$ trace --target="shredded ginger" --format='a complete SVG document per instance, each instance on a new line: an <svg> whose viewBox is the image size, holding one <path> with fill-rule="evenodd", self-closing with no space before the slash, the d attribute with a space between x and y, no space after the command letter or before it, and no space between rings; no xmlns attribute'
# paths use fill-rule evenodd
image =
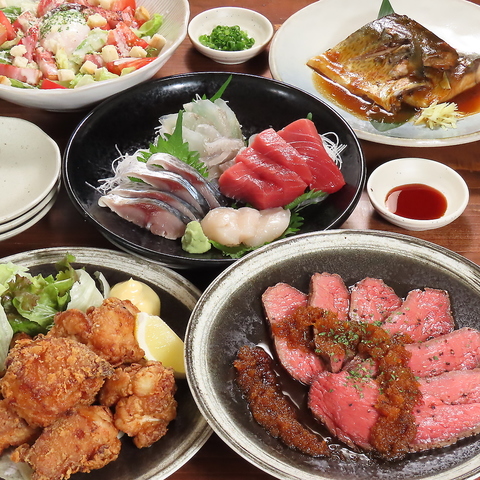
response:
<svg viewBox="0 0 480 480"><path fill-rule="evenodd" d="M458 106L454 103L440 103L434 102L428 107L422 108L419 116L415 119L414 123L415 125L424 124L431 129L439 127L445 128L456 128L457 118L461 115L457 110Z"/></svg>

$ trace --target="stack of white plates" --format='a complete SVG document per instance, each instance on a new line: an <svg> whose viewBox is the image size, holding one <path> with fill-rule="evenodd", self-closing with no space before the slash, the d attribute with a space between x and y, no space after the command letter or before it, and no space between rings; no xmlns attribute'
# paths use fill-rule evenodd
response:
<svg viewBox="0 0 480 480"><path fill-rule="evenodd" d="M58 145L42 130L32 123L18 118L0 117L0 241L13 237L31 227L47 214L56 200L60 186L61 156Z"/></svg>

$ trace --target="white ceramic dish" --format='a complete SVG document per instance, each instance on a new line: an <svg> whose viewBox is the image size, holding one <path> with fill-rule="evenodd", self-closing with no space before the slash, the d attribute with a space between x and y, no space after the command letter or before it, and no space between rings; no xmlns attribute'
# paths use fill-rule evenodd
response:
<svg viewBox="0 0 480 480"><path fill-rule="evenodd" d="M159 31L168 41L155 61L131 73L112 80L98 82L75 89L50 89L22 89L4 85L0 85L0 98L19 105L53 111L72 111L84 109L105 99L110 96L149 79L154 76L157 72L170 58L186 36L190 9L188 0L139 0L136 5L145 6L150 13L161 13L164 17L164 21Z"/></svg>
<svg viewBox="0 0 480 480"><path fill-rule="evenodd" d="M28 212L46 197L52 190L56 184L61 174L61 154L58 146L46 133L33 123L21 119L10 117L0 117L0 224L8 222Z"/></svg>
<svg viewBox="0 0 480 480"><path fill-rule="evenodd" d="M17 229L24 226L28 222L34 219L37 221L45 215L54 203L58 194L60 187L60 179L52 190L34 207L26 213L17 217L11 221L0 224L0 240L3 239L3 235L7 235L10 231L17 231ZM42 215L43 216L38 218L38 215Z"/></svg>
<svg viewBox="0 0 480 480"><path fill-rule="evenodd" d="M381 0L320 0L300 10L284 22L273 38L270 47L269 62L273 78L296 86L323 99L346 119L360 138L383 144L424 147L462 144L480 140L480 113L458 121L457 129L439 129L431 130L426 127L407 124L386 132L379 132L370 123L352 115L327 100L315 89L312 70L306 65L308 59L323 52L378 16ZM392 7L397 13L407 15L428 28L459 51L466 53L475 53L480 57L480 6L465 0L391 0Z"/></svg>
<svg viewBox="0 0 480 480"><path fill-rule="evenodd" d="M10 262L28 267L33 275L40 273L46 275L55 273L55 263L63 259L68 252L76 257L75 268L84 268L91 274L102 271L110 285L133 278L145 282L154 289L161 299L161 313L163 320L183 338L190 313L199 297L200 293L198 289L183 277L171 270L145 261L141 262L127 254L109 250L83 247L60 247L24 252L1 259L2 264ZM93 470L87 474L77 474L73 477L92 480L162 480L171 475L191 458L209 438L211 430L195 404L186 380L178 380L176 397L178 404L177 417L169 426L169 430L165 436L149 448L137 449L125 434L122 438L122 449L117 460L98 470ZM25 480L6 452L0 456L0 477L9 480Z"/></svg>
<svg viewBox="0 0 480 480"><path fill-rule="evenodd" d="M187 378L200 409L214 430L228 445L249 462L276 478L290 480L475 480L480 475L480 435L465 438L452 446L409 455L400 461L386 462L344 448L316 422L310 421L309 426L329 439L336 453L330 458L313 458L290 449L271 436L253 419L245 400L236 384L233 363L239 349L245 345L260 345L273 349L261 299L265 289L283 281L304 292L308 292L311 275L316 272L338 273L349 286L368 276L382 279L403 298L411 289L428 287L448 290L457 327L480 328L480 267L457 254L437 245L405 235L375 231L331 230L301 235L275 242L244 257L220 274L204 292L196 305L189 322L186 339ZM298 418L307 422L306 400L308 388L290 381L285 387L302 410ZM287 382L280 366L274 362L282 382Z"/></svg>
<svg viewBox="0 0 480 480"><path fill-rule="evenodd" d="M419 231L440 228L456 220L464 212L469 200L469 189L462 177L453 169L439 162L427 159L417 158L403 158L387 162L374 169L367 181L367 192L370 200L375 209L383 218L396 225L411 231ZM408 184L423 184L434 188L444 195L447 201L447 208L445 214L438 219L426 220L420 220L407 218L394 214L387 208L385 200L389 192L394 188Z"/></svg>
<svg viewBox="0 0 480 480"><path fill-rule="evenodd" d="M264 16L253 10L236 7L221 7L208 10L201 13L194 17L189 24L188 29L188 34L191 41L195 48L201 53L219 63L224 64L237 64L242 63L254 57L264 50L272 38L274 31L272 23ZM204 34L209 35L217 25L233 26L238 25L242 31L244 31L256 41L251 48L240 51L222 51L213 49L200 44L199 37Z"/></svg>

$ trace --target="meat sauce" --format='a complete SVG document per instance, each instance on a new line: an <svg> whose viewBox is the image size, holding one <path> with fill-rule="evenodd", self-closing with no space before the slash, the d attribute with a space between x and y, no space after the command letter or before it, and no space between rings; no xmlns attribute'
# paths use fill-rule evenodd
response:
<svg viewBox="0 0 480 480"><path fill-rule="evenodd" d="M387 123L403 123L409 120L417 111L414 107L407 105L402 105L402 108L396 112L389 112L372 103L372 101L355 95L351 93L347 89L317 73L313 73L313 82L316 90L333 103L343 108L353 115L367 121L374 120ZM480 83L476 86L458 95L452 100L457 104L459 112L464 115L472 115L480 112Z"/></svg>
<svg viewBox="0 0 480 480"><path fill-rule="evenodd" d="M282 337L298 348L313 349L321 357L345 356L350 358L357 354L375 360L375 379L379 386L379 394L376 407L380 415L371 433L370 442L381 458L390 459L399 458L409 451L408 447L416 436L416 426L412 411L421 399L419 384L408 365L411 354L406 350L404 345L411 342L407 336L391 336L383 329L373 324L354 321L339 321L337 316L318 308L308 306L299 308L279 327L275 327L274 335ZM271 363L271 358L259 347L242 347L234 364L237 374L237 382L245 396L255 419L273 436L279 437L286 445L300 450L307 454L309 449L316 452L316 456L329 454L326 444L308 430L298 430L300 441L295 440L296 435L280 436L278 432L295 432L298 428L298 418L282 391ZM352 376L361 374L352 371ZM361 379L359 375L359 384L361 389ZM313 334L306 335L307 330Z"/></svg>
<svg viewBox="0 0 480 480"><path fill-rule="evenodd" d="M434 188L423 184L407 184L396 187L388 192L385 203L388 209L393 213L405 218L423 220L431 220L441 218L445 213L447 209L447 199L441 192Z"/></svg>

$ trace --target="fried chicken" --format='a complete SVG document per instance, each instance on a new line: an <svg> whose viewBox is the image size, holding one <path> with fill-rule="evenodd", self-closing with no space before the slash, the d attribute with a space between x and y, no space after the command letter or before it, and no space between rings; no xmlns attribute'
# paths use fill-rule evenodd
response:
<svg viewBox="0 0 480 480"><path fill-rule="evenodd" d="M25 420L20 417L8 407L8 402L4 399L0 401L0 455L7 448L11 446L17 446L26 443L32 443L40 433L40 429L36 428L30 427Z"/></svg>
<svg viewBox="0 0 480 480"><path fill-rule="evenodd" d="M62 415L52 424L44 429L42 433L32 446L25 444L18 447L12 454L12 460L16 462L27 462L34 471L31 480L57 480L68 479L72 473L89 471L101 468L118 457L122 445L118 437L118 429L114 426L112 413L105 407L96 405L94 406L83 406L70 410Z"/></svg>
<svg viewBox="0 0 480 480"><path fill-rule="evenodd" d="M88 405L94 402L96 395L106 379L115 372L110 364L84 345L68 338L45 337L40 335L33 340L19 340L9 352L6 362L7 370L0 382L0 390L8 407L14 411L32 427L44 427L49 425L61 414L78 405Z"/></svg>
<svg viewBox="0 0 480 480"><path fill-rule="evenodd" d="M128 300L120 300L116 298L107 298L100 307L90 307L85 314L78 310L72 309L56 314L54 321L54 325L47 336L72 338L86 345L95 352L114 366L138 361L144 357L145 353L139 346L134 334L136 314L140 311Z"/></svg>
<svg viewBox="0 0 480 480"><path fill-rule="evenodd" d="M131 437L138 448L148 447L166 434L168 425L176 416L177 403L174 397L176 388L173 370L165 367L159 362L149 361L118 367L112 377L106 381L99 395L100 404L115 408L114 418L116 427Z"/></svg>

